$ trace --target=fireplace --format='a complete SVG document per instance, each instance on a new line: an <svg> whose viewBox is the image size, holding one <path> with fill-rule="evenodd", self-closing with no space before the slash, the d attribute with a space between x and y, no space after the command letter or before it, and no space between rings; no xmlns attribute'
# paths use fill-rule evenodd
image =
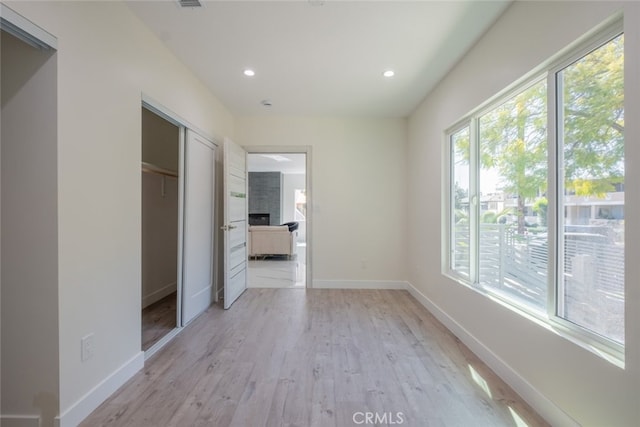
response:
<svg viewBox="0 0 640 427"><path fill-rule="evenodd" d="M270 225L270 214L268 213L250 213L249 216L249 225Z"/></svg>

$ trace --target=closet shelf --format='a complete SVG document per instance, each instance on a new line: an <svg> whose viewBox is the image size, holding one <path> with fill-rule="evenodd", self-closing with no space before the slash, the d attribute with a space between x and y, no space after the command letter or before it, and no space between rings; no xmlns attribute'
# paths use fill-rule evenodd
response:
<svg viewBox="0 0 640 427"><path fill-rule="evenodd" d="M151 173L167 176L174 177L178 177L178 173L174 171L160 167L150 163L144 162L141 163L143 173L144 172Z"/></svg>

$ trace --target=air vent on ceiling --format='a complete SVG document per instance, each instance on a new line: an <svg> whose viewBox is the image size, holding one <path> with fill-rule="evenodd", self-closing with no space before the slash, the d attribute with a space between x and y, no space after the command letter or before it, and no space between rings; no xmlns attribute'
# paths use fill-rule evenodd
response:
<svg viewBox="0 0 640 427"><path fill-rule="evenodd" d="M187 7L191 8L198 7L202 7L202 5L200 1L198 0L178 0L179 3L181 7Z"/></svg>

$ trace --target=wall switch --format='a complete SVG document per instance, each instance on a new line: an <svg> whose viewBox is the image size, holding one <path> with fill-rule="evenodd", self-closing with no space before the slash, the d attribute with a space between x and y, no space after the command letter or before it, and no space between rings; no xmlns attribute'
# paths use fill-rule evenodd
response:
<svg viewBox="0 0 640 427"><path fill-rule="evenodd" d="M94 354L94 334L92 333L87 335L81 339L81 361L84 362L92 358Z"/></svg>

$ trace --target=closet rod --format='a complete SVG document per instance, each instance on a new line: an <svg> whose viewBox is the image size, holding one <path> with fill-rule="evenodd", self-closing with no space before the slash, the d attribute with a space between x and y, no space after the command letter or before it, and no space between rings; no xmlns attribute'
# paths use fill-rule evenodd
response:
<svg viewBox="0 0 640 427"><path fill-rule="evenodd" d="M153 173L166 176L174 177L178 177L178 173L146 162L142 162L142 171L144 172Z"/></svg>

